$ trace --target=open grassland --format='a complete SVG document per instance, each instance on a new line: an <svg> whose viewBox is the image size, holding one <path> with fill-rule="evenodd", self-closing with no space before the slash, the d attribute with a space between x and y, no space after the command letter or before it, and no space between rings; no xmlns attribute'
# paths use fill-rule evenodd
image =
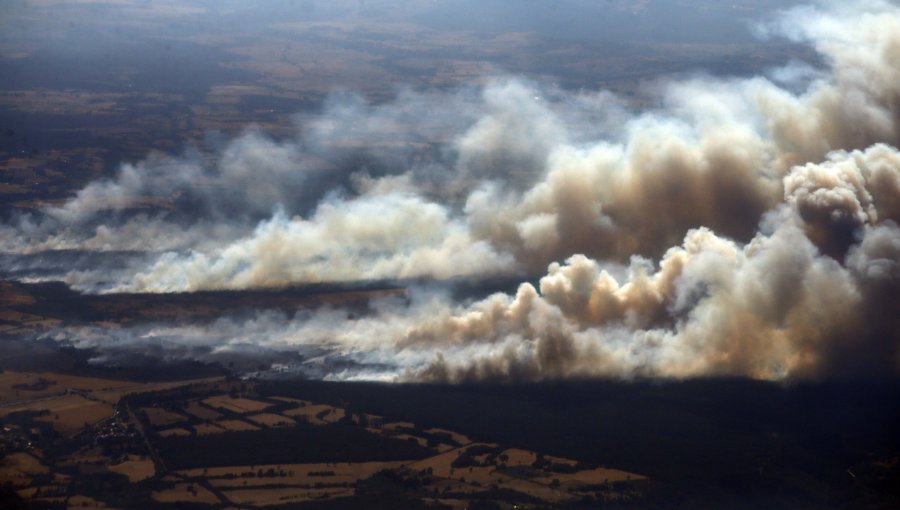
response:
<svg viewBox="0 0 900 510"><path fill-rule="evenodd" d="M301 407L285 410L284 415L300 419L314 425L339 422L345 415L345 410L326 404L309 404Z"/></svg>
<svg viewBox="0 0 900 510"><path fill-rule="evenodd" d="M351 496L354 492L352 488L275 488L230 490L225 492L228 499L235 503L243 505L265 506L282 505L293 503L299 503L311 501L320 501L340 497Z"/></svg>
<svg viewBox="0 0 900 510"><path fill-rule="evenodd" d="M151 425L155 427L162 427L174 424L188 421L188 417L179 413L171 411L166 409L153 407L143 407L140 411L146 415Z"/></svg>
<svg viewBox="0 0 900 510"><path fill-rule="evenodd" d="M127 476L130 482L135 483L153 477L156 473L154 464L151 460L145 457L141 457L133 460L127 460L118 464L109 466L108 469L112 472Z"/></svg>
<svg viewBox="0 0 900 510"><path fill-rule="evenodd" d="M221 395L204 399L203 403L211 407L219 408L239 414L261 411L271 406L271 404L254 400L243 398L236 398L225 395Z"/></svg>
<svg viewBox="0 0 900 510"><path fill-rule="evenodd" d="M90 392L100 392L138 386L133 382L83 377L47 372L34 373L5 370L0 373L0 407L21 400L31 400L58 395L62 395L72 390L78 390Z"/></svg>
<svg viewBox="0 0 900 510"><path fill-rule="evenodd" d="M296 421L290 418L281 415L269 413L262 413L264 414L253 415L247 418L251 421L260 425L271 427L290 426L295 425Z"/></svg>
<svg viewBox="0 0 900 510"><path fill-rule="evenodd" d="M195 505L260 507L308 503L350 504L387 491L404 502L393 507L411 508L439 499L452 508L465 508L475 499L525 501L554 506L574 503L586 495L611 501L622 496L618 485L644 481L641 475L620 470L584 465L571 458L544 455L530 449L506 447L496 442L473 442L470 436L444 427L421 427L415 420L388 420L380 414L359 411L359 407L258 392L254 383L203 379L196 384L174 383L147 384L86 378L69 379L44 372L43 377L8 374L7 386L26 384L46 396L0 408L6 412L28 410L38 414L31 419L88 442L72 453L21 452L6 465L5 475L17 491L30 500L49 506L78 479L117 476L117 484L143 488L136 494L148 505ZM120 392L125 399L116 406L94 396L97 392ZM65 384L73 387L62 395L46 394L47 388ZM91 492L82 494L112 508L120 506ZM77 435L87 420L93 420L92 435ZM45 479L54 470L65 474ZM91 446L91 437L105 438Z"/></svg>
<svg viewBox="0 0 900 510"><path fill-rule="evenodd" d="M272 485L286 485L304 487L312 487L318 484L334 485L351 484L370 477L380 471L387 469L397 469L408 465L409 461L394 461L392 462L363 462L347 463L343 462L325 463L263 465L195 469L180 471L179 474L189 477L204 477L217 487L225 488L254 487Z"/></svg>
<svg viewBox="0 0 900 510"><path fill-rule="evenodd" d="M29 486L34 476L35 475L48 473L48 468L44 465L37 458L30 454L22 452L8 454L0 459L0 484L9 484L15 488L20 488Z"/></svg>
<svg viewBox="0 0 900 510"><path fill-rule="evenodd" d="M166 429L158 431L157 430L157 434L162 437L183 436L189 436L192 432L184 428L178 427L174 428ZM199 425L194 428L202 426L203 425ZM200 433L199 429L197 433Z"/></svg>
<svg viewBox="0 0 900 510"><path fill-rule="evenodd" d="M202 420L216 420L222 417L222 414L205 406L198 401L192 401L183 408L185 412L193 416Z"/></svg>
<svg viewBox="0 0 900 510"><path fill-rule="evenodd" d="M153 492L152 496L155 501L162 503L186 503L215 504L220 502L219 498L205 488L197 484L185 483L176 484L174 488Z"/></svg>
<svg viewBox="0 0 900 510"><path fill-rule="evenodd" d="M245 421L241 420L222 420L216 423L222 431L254 431L259 429L259 427Z"/></svg>
<svg viewBox="0 0 900 510"><path fill-rule="evenodd" d="M31 412L37 414L36 420L50 423L59 433L70 435L109 417L113 415L114 409L112 405L101 401L91 400L80 395L73 394L56 397L49 397L22 404L0 407L0 418L16 413Z"/></svg>

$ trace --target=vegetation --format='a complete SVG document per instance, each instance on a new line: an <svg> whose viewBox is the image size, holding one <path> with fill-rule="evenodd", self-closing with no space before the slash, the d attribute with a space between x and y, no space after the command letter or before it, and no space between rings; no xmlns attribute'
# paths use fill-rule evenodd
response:
<svg viewBox="0 0 900 510"><path fill-rule="evenodd" d="M787 386L748 380L712 379L683 382L658 381L558 383L497 386L386 385L361 383L341 384L306 381L268 383L259 390L332 403L348 401L364 404L365 411L397 420L413 421L422 427L438 426L462 432L477 440L496 442L647 474L653 481L644 501L657 507L743 505L772 508L883 507L898 501L898 494L883 492L886 482L900 487L900 469L880 467L872 461L893 459L900 451L900 385L893 383L848 382Z"/></svg>
<svg viewBox="0 0 900 510"><path fill-rule="evenodd" d="M378 461L422 459L433 453L414 442L395 439L369 433L358 427L342 424L332 424L320 426L299 424L293 427L254 431L226 432L206 436L161 438L157 443L160 454L170 469L189 469L193 468L243 465Z"/></svg>

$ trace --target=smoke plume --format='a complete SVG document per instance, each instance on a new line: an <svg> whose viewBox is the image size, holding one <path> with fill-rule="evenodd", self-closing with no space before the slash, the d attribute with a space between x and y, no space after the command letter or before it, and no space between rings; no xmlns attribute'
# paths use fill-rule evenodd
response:
<svg viewBox="0 0 900 510"><path fill-rule="evenodd" d="M165 343L207 357L230 349L277 353L319 348L317 376L441 381L532 380L578 377L688 377L723 373L769 379L897 375L900 366L900 107L900 8L887 2L863 1L792 9L757 30L764 37L786 37L812 46L821 56L824 68L793 63L766 76L735 78L700 75L660 86L658 107L635 112L608 92L575 93L518 78L494 78L485 85L446 92L400 91L394 100L375 106L354 95L333 95L319 116L298 118L297 138L277 141L254 129L221 148L175 156L155 155L140 163L123 165L115 179L92 182L68 201L2 227L2 250L23 255L63 249L143 252L113 274L81 266L63 276L74 287L93 292L183 292L376 279L522 277L516 294L496 294L470 303L424 292L403 301L376 301L368 314L355 317L335 309L321 314L230 319L185 330L159 325L109 332L70 328L53 333L60 338L107 338L89 344L106 351L144 345L165 329ZM320 364L324 358L353 360L351 365Z"/></svg>

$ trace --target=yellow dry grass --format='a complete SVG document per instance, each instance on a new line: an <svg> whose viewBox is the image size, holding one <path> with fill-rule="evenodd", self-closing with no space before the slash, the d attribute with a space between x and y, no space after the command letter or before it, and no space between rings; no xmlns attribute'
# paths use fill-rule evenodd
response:
<svg viewBox="0 0 900 510"><path fill-rule="evenodd" d="M426 430L426 432L436 434L446 434L450 435L452 439L460 445L463 446L470 444L472 442L471 439L464 435L456 432L444 429L438 428L431 428Z"/></svg>
<svg viewBox="0 0 900 510"><path fill-rule="evenodd" d="M126 461L116 465L109 466L108 469L113 472L127 476L130 482L135 483L149 478L155 475L155 467L153 461L143 457L142 458Z"/></svg>
<svg viewBox="0 0 900 510"><path fill-rule="evenodd" d="M0 408L0 417L19 411L46 411L50 414L39 416L35 420L50 422L57 431L63 434L69 434L79 431L86 425L90 425L112 416L114 412L113 406L104 402L93 401L78 395L67 395L34 401L26 404L9 406Z"/></svg>
<svg viewBox="0 0 900 510"><path fill-rule="evenodd" d="M239 431L258 430L259 428L249 423L239 420L223 420L215 423L226 430L233 431Z"/></svg>
<svg viewBox="0 0 900 510"><path fill-rule="evenodd" d="M266 426L272 427L291 426L297 423L292 419L281 415L270 413L264 413L264 414L248 416L250 417L246 418L255 423Z"/></svg>
<svg viewBox="0 0 900 510"><path fill-rule="evenodd" d="M206 435L222 433L225 429L215 424L198 424L194 425L194 429L198 435L202 436Z"/></svg>
<svg viewBox="0 0 900 510"><path fill-rule="evenodd" d="M162 427L181 422L188 421L187 417L179 413L161 408L151 407L140 408L146 415L152 426L157 427Z"/></svg>
<svg viewBox="0 0 900 510"><path fill-rule="evenodd" d="M549 483L554 479L558 479L562 485L597 485L605 483L645 480L645 476L620 470L604 468L595 468L597 469L585 470L568 474L554 474L534 480L537 482Z"/></svg>
<svg viewBox="0 0 900 510"><path fill-rule="evenodd" d="M579 496L572 491L586 485L593 485L608 482L646 479L642 476L618 470L601 468L568 474L534 471L535 477L528 475L498 469L498 458L494 465L453 468L452 463L465 448L459 448L407 465L411 469L417 471L431 469L432 474L440 479L429 487L441 490L446 489L453 492L476 493L494 487L515 491L552 503L571 501ZM513 447L502 452L507 458L506 467L530 467L536 459L537 453ZM551 462L575 465L576 461L562 458L550 457ZM476 461L486 462L488 455L484 454L475 457ZM555 481L559 481L559 486L550 487ZM477 443L469 446L482 445Z"/></svg>
<svg viewBox="0 0 900 510"><path fill-rule="evenodd" d="M406 441L415 441L419 446L423 447L427 447L427 440L423 438L416 436L408 434L398 434L392 436L393 438Z"/></svg>
<svg viewBox="0 0 900 510"><path fill-rule="evenodd" d="M542 483L532 480L514 478L504 475L498 475L498 480L497 484L499 488L512 490L518 492L549 502L556 503L573 500L576 496L558 488L552 488Z"/></svg>
<svg viewBox="0 0 900 510"><path fill-rule="evenodd" d="M39 488L37 487L30 487L22 489L15 490L19 497L25 500L29 500L33 498L36 494Z"/></svg>
<svg viewBox="0 0 900 510"><path fill-rule="evenodd" d="M395 430L399 428L415 428L415 424L410 422L391 422L383 424L382 428L386 430Z"/></svg>
<svg viewBox="0 0 900 510"><path fill-rule="evenodd" d="M203 402L209 406L227 410L240 414L252 412L258 412L271 406L271 404L254 400L243 398L233 398L227 395L220 395L205 399Z"/></svg>
<svg viewBox="0 0 900 510"><path fill-rule="evenodd" d="M19 400L40 398L48 396L64 394L69 389L88 391L96 391L135 386L135 382L74 376L47 372L26 372L4 371L0 374L0 406ZM31 386L39 383L42 378L50 383L45 388L32 390L14 388L15 385L24 385Z"/></svg>
<svg viewBox="0 0 900 510"><path fill-rule="evenodd" d="M449 478L452 468L451 464L458 456L460 449L456 449L451 451L439 454L413 463L409 465L410 468L417 471L425 470L430 468L435 476Z"/></svg>
<svg viewBox="0 0 900 510"><path fill-rule="evenodd" d="M345 484L350 485L367 478L384 469L397 469L409 464L403 461L387 462L289 464L224 467L186 470L178 473L190 477L205 477L216 487L227 488L250 487L275 484L313 487L317 483L330 485ZM240 476L252 473L256 475L259 471L267 472L271 469L278 474L283 472L286 476L262 477Z"/></svg>
<svg viewBox="0 0 900 510"><path fill-rule="evenodd" d="M352 495L353 488L270 488L268 489L257 489L233 490L226 492L226 496L234 503L245 505L264 506L280 505L308 501L328 499Z"/></svg>
<svg viewBox="0 0 900 510"><path fill-rule="evenodd" d="M531 466L536 461L537 457L536 453L516 448L504 450L501 455L505 455L509 458L506 462L507 466L511 467L516 466Z"/></svg>
<svg viewBox="0 0 900 510"><path fill-rule="evenodd" d="M183 428L178 427L157 431L158 435L165 438L179 436L190 436L191 432Z"/></svg>
<svg viewBox="0 0 900 510"><path fill-rule="evenodd" d="M77 466L81 464L105 464L111 461L108 456L104 455L102 447L97 446L95 447L86 447L80 450L75 454L72 455L66 460L57 464L57 465L68 466Z"/></svg>
<svg viewBox="0 0 900 510"><path fill-rule="evenodd" d="M302 406L313 405L311 401L287 397L275 396L277 397L270 397L274 400L291 403L296 403Z"/></svg>
<svg viewBox="0 0 900 510"><path fill-rule="evenodd" d="M570 459L559 457L548 455L544 455L544 458L548 461L554 464L560 464L574 466L578 465L578 461Z"/></svg>
<svg viewBox="0 0 900 510"><path fill-rule="evenodd" d="M170 425L187 421L187 417L182 414L159 407L142 407L141 409L147 416L147 418L154 427L165 427L166 425Z"/></svg>
<svg viewBox="0 0 900 510"><path fill-rule="evenodd" d="M326 404L313 404L302 407L285 410L284 415L292 417L298 417L312 424L318 425L337 422L345 416L345 412L343 409L334 407Z"/></svg>
<svg viewBox="0 0 900 510"><path fill-rule="evenodd" d="M182 502L211 504L217 504L221 501L211 492L198 484L178 483L174 488L166 490L153 492L152 496L155 501L162 503L175 503Z"/></svg>
<svg viewBox="0 0 900 510"><path fill-rule="evenodd" d="M48 468L42 464L40 460L29 454L22 452L8 454L0 460L0 485L9 483L16 488L27 487L31 483L33 475L48 473Z"/></svg>
<svg viewBox="0 0 900 510"><path fill-rule="evenodd" d="M184 407L184 411L202 420L216 420L222 417L222 414L206 407L195 401L191 401Z"/></svg>

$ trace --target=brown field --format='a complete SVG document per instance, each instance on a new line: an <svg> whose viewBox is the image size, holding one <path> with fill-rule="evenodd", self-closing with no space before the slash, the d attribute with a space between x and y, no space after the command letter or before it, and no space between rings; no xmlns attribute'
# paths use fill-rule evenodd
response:
<svg viewBox="0 0 900 510"><path fill-rule="evenodd" d="M225 429L215 424L208 424L207 423L194 425L193 427L197 434L201 436L205 435L216 434L220 433L225 432Z"/></svg>
<svg viewBox="0 0 900 510"><path fill-rule="evenodd" d="M569 474L560 474L535 471L536 477L530 478L526 475L517 475L500 470L498 465L453 468L452 463L464 448L439 454L427 459L410 464L409 468L416 471L431 468L433 475L443 479L429 487L441 490L446 489L452 492L475 493L494 487L516 491L549 502L560 502L573 500L577 497L568 491L587 484L600 484L606 481L632 480L643 479L643 477L619 471L601 469ZM530 466L536 459L536 453L514 448L502 452L508 457L507 467ZM559 463L571 463L570 459L554 458ZM484 462L488 456L484 454L475 457L479 461ZM549 487L556 479L561 483L559 488ZM469 446L481 445L477 443Z"/></svg>
<svg viewBox="0 0 900 510"><path fill-rule="evenodd" d="M509 467L516 466L530 466L536 461L537 457L536 453L516 448L511 448L502 452L502 455L506 455L508 459L506 463Z"/></svg>
<svg viewBox="0 0 900 510"><path fill-rule="evenodd" d="M28 488L17 490L16 492L22 499L29 500L35 496L38 490L38 487L28 487Z"/></svg>
<svg viewBox="0 0 900 510"><path fill-rule="evenodd" d="M269 488L267 489L252 489L230 490L225 493L228 498L235 503L245 505L268 506L334 498L353 495L353 488L321 488L317 489L311 488Z"/></svg>
<svg viewBox="0 0 900 510"><path fill-rule="evenodd" d="M115 93L97 93L82 91L42 89L44 90L21 90L5 91L0 94L0 105L14 110L35 113L62 115L84 115L88 113L95 115L103 115L114 114L117 101L125 96L125 94Z"/></svg>
<svg viewBox="0 0 900 510"><path fill-rule="evenodd" d="M89 391L109 390L137 385L133 382L112 380L66 375L49 372L32 373L28 372L3 371L0 375L0 405L26 399L34 399L54 395L59 395L65 393L69 389ZM42 378L50 383L43 389L18 389L12 387L16 385L26 385L39 388L38 384Z"/></svg>
<svg viewBox="0 0 900 510"><path fill-rule="evenodd" d="M157 431L157 434L162 437L187 436L191 435L191 432L189 430L179 427L167 429Z"/></svg>
<svg viewBox="0 0 900 510"><path fill-rule="evenodd" d="M423 438L416 436L408 434L399 434L391 436L400 440L409 441L411 440L416 442L418 444L423 447L427 447L427 440Z"/></svg>
<svg viewBox="0 0 900 510"><path fill-rule="evenodd" d="M415 428L415 424L410 422L390 422L384 424L382 428L386 430L395 430L399 428Z"/></svg>
<svg viewBox="0 0 900 510"><path fill-rule="evenodd" d="M64 394L69 390L88 392L94 397L107 403L114 404L125 394L165 390L191 384L208 384L222 381L221 377L160 383L140 383L129 381L75 376L50 372L29 372L1 371L0 376L0 407L47 397ZM13 388L17 385L25 385L31 389ZM48 383L40 383L42 379Z"/></svg>
<svg viewBox="0 0 900 510"><path fill-rule="evenodd" d="M318 483L333 485L346 483L353 484L360 480L365 479L384 469L397 469L409 464L403 461L387 462L333 463L295 464L244 466L185 470L178 473L190 477L206 477L214 486L225 488L248 487L277 484L282 485L312 486ZM265 472L272 468L276 473L284 472L286 476L241 478L242 473L256 473L260 470ZM332 472L327 476L317 476L316 473ZM227 475L233 475L233 478L223 478Z"/></svg>
<svg viewBox="0 0 900 510"><path fill-rule="evenodd" d="M534 481L542 483L550 483L554 479L559 479L560 483L564 486L568 484L573 485L596 485L615 482L645 480L645 476L620 470L603 468L594 469L581 471L569 474L555 473L545 477L539 478L535 478Z"/></svg>
<svg viewBox="0 0 900 510"><path fill-rule="evenodd" d="M102 420L113 416L114 410L113 406L103 402L92 401L78 395L69 395L50 399L37 401L22 405L0 408L0 418L10 413L27 410L40 412L46 410L49 414L36 417L37 420L50 422L57 431L63 434L72 434L82 429L86 425L91 425Z"/></svg>
<svg viewBox="0 0 900 510"><path fill-rule="evenodd" d="M578 461L570 459L548 455L544 455L545 460L555 464L560 464L574 466L578 465Z"/></svg>
<svg viewBox="0 0 900 510"><path fill-rule="evenodd" d="M238 431L257 430L260 428L244 421L238 420L223 420L215 423L226 430L233 431Z"/></svg>
<svg viewBox="0 0 900 510"><path fill-rule="evenodd" d="M152 498L161 503L176 503L181 502L192 503L217 504L221 502L212 492L197 484L179 483L172 489L153 492Z"/></svg>
<svg viewBox="0 0 900 510"><path fill-rule="evenodd" d="M414 463L409 466L413 470L419 471L431 468L433 472L434 476L449 478L453 469L450 464L457 458L460 449L456 449L445 453L442 453Z"/></svg>
<svg viewBox="0 0 900 510"><path fill-rule="evenodd" d="M254 400L243 398L233 398L227 395L221 395L208 398L202 401L207 405L240 414L252 412L257 412L272 406L270 404Z"/></svg>
<svg viewBox="0 0 900 510"><path fill-rule="evenodd" d="M196 401L192 401L183 408L184 411L202 420L216 420L222 417L222 414L206 407Z"/></svg>
<svg viewBox="0 0 900 510"><path fill-rule="evenodd" d="M326 404L311 404L303 407L295 408L286 410L283 414L292 417L300 417L310 423L319 425L327 423L333 423L338 421L344 417L345 413L343 409L334 407ZM318 415L322 415L321 419Z"/></svg>
<svg viewBox="0 0 900 510"><path fill-rule="evenodd" d="M437 433L450 434L451 438L462 446L469 445L472 441L468 437L462 434L452 431L444 429L436 428L431 428L426 430L426 432L431 433Z"/></svg>
<svg viewBox="0 0 900 510"><path fill-rule="evenodd" d="M0 282L0 307L12 306L29 304L33 304L35 301L34 297L19 286L9 282Z"/></svg>
<svg viewBox="0 0 900 510"><path fill-rule="evenodd" d="M515 478L503 475L499 475L498 487L513 490L546 501L556 503L572 500L576 498L576 496L560 489L549 488L549 484L543 484L531 480Z"/></svg>
<svg viewBox="0 0 900 510"><path fill-rule="evenodd" d="M246 418L251 421L258 424L271 427L289 426L296 425L296 422L290 418L281 415L270 413L266 413L258 415L253 415Z"/></svg>
<svg viewBox="0 0 900 510"><path fill-rule="evenodd" d="M152 426L157 427L163 427L188 420L188 418L182 414L161 408L151 407L140 408L146 415Z"/></svg>
<svg viewBox="0 0 900 510"><path fill-rule="evenodd" d="M106 510L111 508L102 502L86 496L76 495L68 498L68 510Z"/></svg>
<svg viewBox="0 0 900 510"><path fill-rule="evenodd" d="M155 475L155 470L154 463L148 459L143 457L135 460L130 460L108 467L110 471L127 476L132 483L142 481Z"/></svg>
<svg viewBox="0 0 900 510"><path fill-rule="evenodd" d="M152 492L152 497L159 503L221 505L219 489L238 507L259 507L300 503L352 495L357 484L383 470L417 473L428 469L433 477L423 489L434 495L448 491L459 495L459 499L446 498L442 501L454 508L465 508L477 494L494 489L513 491L553 504L571 502L582 496L586 486L600 486L606 483L644 480L643 476L614 469L600 468L571 473L557 473L534 467L539 454L519 448L500 449L494 443L472 443L467 436L445 429L431 428L428 433L447 434L463 447L441 444L437 454L427 459L390 462L330 463L245 466L194 469L175 473L161 480L174 484L174 488ZM211 378L206 389L215 396L182 401L176 408L145 407L138 410L146 414L156 433L163 437L201 435L292 425L301 420L319 425L336 422L346 415L343 408L296 399L276 398L303 405L280 414L265 411L273 406L263 400L245 397L233 398L225 393L235 389L227 385L214 384L222 378ZM36 419L52 422L57 431L69 433L113 415L115 398L132 392L180 386L187 383L143 384L47 374L10 373L0 373L0 386L8 392L18 383L20 396L23 390L45 395L0 405L0 417L18 410L48 411ZM129 460L113 465L101 447L87 444L74 453L49 466L54 470L63 468L82 475L111 472L123 475L133 484L156 476L154 463L147 457L132 454ZM39 488L34 485L36 474L48 472L39 457L22 453L0 462L0 484L8 480L13 488L33 502L49 505L51 499L67 493L70 482L61 479ZM403 430L417 428L412 422L391 422L382 425L383 417L368 414L367 431L427 446L427 439ZM474 465L455 469L451 464L471 447L488 446L493 452L473 456ZM578 461L559 457L543 456L549 463L576 466ZM105 508L101 502L74 499L69 502L74 501L85 508ZM204 423L178 426L173 424L194 419Z"/></svg>
<svg viewBox="0 0 900 510"><path fill-rule="evenodd" d="M13 453L3 457L0 461L0 485L9 483L14 487L26 487L31 483L32 475L47 473L49 469L41 463L38 459L27 453Z"/></svg>
<svg viewBox="0 0 900 510"><path fill-rule="evenodd" d="M144 384L126 381L74 376L47 372L32 373L26 372L4 371L0 373L0 418L14 412L27 411L46 413L34 419L51 423L55 430L63 434L74 434L88 425L92 425L113 416L116 403L126 394L163 390L191 384L205 383L210 384L221 381L221 377L163 383ZM184 415L158 408L143 408L153 426L165 426L188 419Z"/></svg>
<svg viewBox="0 0 900 510"><path fill-rule="evenodd" d="M98 464L108 463L110 459L104 455L102 447L88 447L81 450L69 457L68 461L59 463L61 465L72 466L89 463Z"/></svg>
<svg viewBox="0 0 900 510"><path fill-rule="evenodd" d="M296 403L302 406L313 405L313 402L305 400L287 397L273 396L275 397L270 397L274 400L291 403Z"/></svg>

